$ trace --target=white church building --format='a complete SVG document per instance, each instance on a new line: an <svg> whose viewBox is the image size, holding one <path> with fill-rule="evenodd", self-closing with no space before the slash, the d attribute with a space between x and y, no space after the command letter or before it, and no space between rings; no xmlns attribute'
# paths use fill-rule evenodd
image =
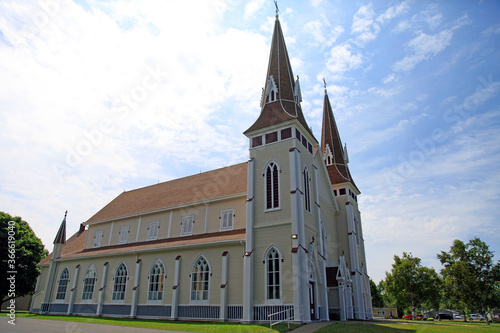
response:
<svg viewBox="0 0 500 333"><path fill-rule="evenodd" d="M361 219L357 198L360 193L349 171L347 152L341 141L326 89L324 99L321 142L316 139L306 121L301 106L302 97L298 78L294 77L278 15L276 17L259 118L243 133L249 139L249 158L246 162L219 169L124 192L119 195L81 225L80 230L66 240L66 215L55 238L53 253L39 263L41 271L33 298L31 311L36 313L166 319L256 322L268 320L268 315L279 312L275 319L291 316L297 323L331 319L334 313L342 320L372 318L372 307Z"/></svg>

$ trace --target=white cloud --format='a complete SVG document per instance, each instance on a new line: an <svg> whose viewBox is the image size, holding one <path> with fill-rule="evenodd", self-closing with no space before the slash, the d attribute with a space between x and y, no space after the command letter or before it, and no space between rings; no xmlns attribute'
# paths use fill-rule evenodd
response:
<svg viewBox="0 0 500 333"><path fill-rule="evenodd" d="M335 74L339 74L343 73L348 70L355 69L361 66L363 62L363 57L360 53L354 54L351 53L351 46L348 44L344 44L333 47L330 52L326 67L331 72Z"/></svg>
<svg viewBox="0 0 500 333"><path fill-rule="evenodd" d="M388 75L382 80L384 84L388 84L393 82L397 82L397 78L395 74L393 73L392 73Z"/></svg>
<svg viewBox="0 0 500 333"><path fill-rule="evenodd" d="M409 0L400 3L400 4L387 8L382 14L375 18L375 13L371 3L360 7L354 16L351 28L351 32L353 35L357 35L355 42L359 45L363 45L370 41L376 39L381 30L381 25L385 25L393 19L403 14L408 10L410 1Z"/></svg>
<svg viewBox="0 0 500 333"><path fill-rule="evenodd" d="M323 23L323 22L319 20L309 22L304 25L304 30L312 35L314 40L318 43L325 46L331 46L344 31L343 27L339 25L333 27L327 22Z"/></svg>
<svg viewBox="0 0 500 333"><path fill-rule="evenodd" d="M266 0L252 0L245 5L245 14L244 14L247 19L261 9L265 1Z"/></svg>
<svg viewBox="0 0 500 333"><path fill-rule="evenodd" d="M393 69L396 71L408 71L414 68L417 64L434 56L446 48L451 42L453 31L449 29L446 29L435 35L428 35L422 32L408 43L408 46L414 53L393 64Z"/></svg>

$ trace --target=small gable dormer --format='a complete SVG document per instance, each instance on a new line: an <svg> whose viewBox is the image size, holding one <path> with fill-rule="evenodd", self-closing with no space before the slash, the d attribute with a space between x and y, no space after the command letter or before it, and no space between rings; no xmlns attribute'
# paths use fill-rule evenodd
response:
<svg viewBox="0 0 500 333"><path fill-rule="evenodd" d="M333 152L329 144L326 144L325 150L324 153L324 157L326 166L328 166L332 165L334 161L334 157Z"/></svg>
<svg viewBox="0 0 500 333"><path fill-rule="evenodd" d="M274 79L273 75L270 75L267 86L267 90L265 92L265 103L270 103L276 101L278 98L278 88Z"/></svg>

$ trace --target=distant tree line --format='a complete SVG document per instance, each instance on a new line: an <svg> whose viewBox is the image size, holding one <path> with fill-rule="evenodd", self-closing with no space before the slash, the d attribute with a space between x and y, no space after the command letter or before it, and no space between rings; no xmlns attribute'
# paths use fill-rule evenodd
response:
<svg viewBox="0 0 500 333"><path fill-rule="evenodd" d="M411 312L414 319L417 311L421 313L430 309L438 310L446 308L460 310L463 314L464 322L471 311L481 313L485 319L487 324L489 324L488 314L491 309L500 307L500 261L494 262L494 256L488 245L477 237L473 237L467 244L460 240L455 240L448 252L442 251L437 256L443 266L439 274L432 268L422 266L421 259L409 253L404 252L402 256L395 255L391 271L386 273L386 277L377 285L370 280L373 307L397 307L399 317L403 314L404 310Z"/></svg>

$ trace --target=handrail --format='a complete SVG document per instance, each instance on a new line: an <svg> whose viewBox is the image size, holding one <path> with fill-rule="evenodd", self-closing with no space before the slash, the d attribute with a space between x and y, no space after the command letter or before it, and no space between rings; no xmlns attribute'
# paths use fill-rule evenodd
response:
<svg viewBox="0 0 500 333"><path fill-rule="evenodd" d="M288 328L290 328L290 319L295 319L295 318L297 315L295 312L295 309L301 309L303 308L303 304L302 306L300 306L283 310L275 313L270 314L267 316L269 320L270 326L270 332L272 333L272 326L281 323L285 321L287 321L288 325ZM271 320L271 317L282 313L291 312L289 311L293 310L294 311L294 315L292 318L291 313L289 313L289 315L285 318L287 319L280 320L273 323ZM303 314L303 312L302 312L298 315L302 316Z"/></svg>

